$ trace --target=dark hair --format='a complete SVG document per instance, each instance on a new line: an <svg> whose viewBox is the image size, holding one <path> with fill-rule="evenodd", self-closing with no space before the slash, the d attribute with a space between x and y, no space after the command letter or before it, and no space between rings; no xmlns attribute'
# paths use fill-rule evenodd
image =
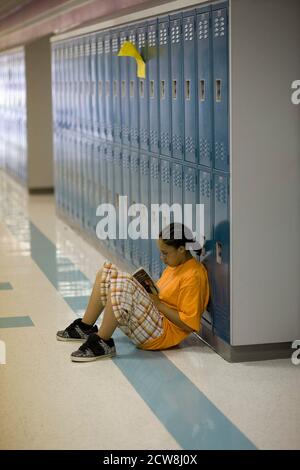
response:
<svg viewBox="0 0 300 470"><path fill-rule="evenodd" d="M167 245L173 247L177 249L181 246L185 246L185 249L194 251L199 257L202 252L202 248L198 249L191 248L186 248L186 244L190 244L192 245L196 242L190 229L183 224L173 222L168 226L162 230L161 230L159 234L159 238Z"/></svg>

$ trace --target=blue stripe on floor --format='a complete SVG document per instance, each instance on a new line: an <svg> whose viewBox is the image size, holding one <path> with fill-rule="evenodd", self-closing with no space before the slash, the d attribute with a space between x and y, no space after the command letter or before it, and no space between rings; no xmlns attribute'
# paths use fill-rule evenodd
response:
<svg viewBox="0 0 300 470"><path fill-rule="evenodd" d="M115 335L118 356L113 360L131 384L165 427L184 450L192 449L196 450L207 449L255 449L254 445L170 360L162 352L140 351L118 330ZM74 306L72 298L88 296L92 287L91 283L81 271L75 267L71 261L61 256L61 251L57 250L55 246L33 223L29 222L28 226L30 234L31 256L52 284L61 294L76 313L79 305ZM8 225L12 232L19 238L18 225L14 226L10 219Z"/></svg>
<svg viewBox="0 0 300 470"><path fill-rule="evenodd" d="M8 282L0 282L0 290L9 290L13 289L12 285Z"/></svg>
<svg viewBox="0 0 300 470"><path fill-rule="evenodd" d="M34 324L29 316L15 316L11 317L0 317L0 328L8 328L27 327L34 326Z"/></svg>

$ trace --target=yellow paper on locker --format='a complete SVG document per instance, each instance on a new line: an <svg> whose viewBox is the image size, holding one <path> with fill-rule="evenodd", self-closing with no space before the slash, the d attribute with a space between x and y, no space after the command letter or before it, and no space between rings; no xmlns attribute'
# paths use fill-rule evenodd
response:
<svg viewBox="0 0 300 470"><path fill-rule="evenodd" d="M140 78L145 78L145 63L135 46L130 42L129 41L125 41L121 47L118 53L118 56L125 56L132 57L136 60L137 66L137 76Z"/></svg>

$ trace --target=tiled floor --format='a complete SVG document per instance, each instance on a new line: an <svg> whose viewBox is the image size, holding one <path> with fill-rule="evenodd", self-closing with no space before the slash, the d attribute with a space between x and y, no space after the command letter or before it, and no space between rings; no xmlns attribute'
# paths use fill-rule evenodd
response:
<svg viewBox="0 0 300 470"><path fill-rule="evenodd" d="M68 356L74 349L74 344L56 342L56 332L82 313L96 272L105 258L79 236L55 215L54 198L50 196L28 196L24 190L4 173L0 173L0 337L6 348L6 364L0 364L0 449L124 449L283 448L300 448L300 408L299 404L300 366L293 366L290 360L282 360L236 364L229 364L192 336L178 348L163 352L138 351L122 333L115 334L118 356L114 359L85 364L72 363Z"/></svg>

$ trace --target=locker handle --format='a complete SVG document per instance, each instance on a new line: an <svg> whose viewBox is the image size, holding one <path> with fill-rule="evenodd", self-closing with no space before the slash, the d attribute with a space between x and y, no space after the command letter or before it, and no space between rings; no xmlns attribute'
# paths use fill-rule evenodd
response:
<svg viewBox="0 0 300 470"><path fill-rule="evenodd" d="M199 93L200 99L203 103L205 100L205 91L206 93L205 84L205 80L201 79L203 80L200 80L200 81L199 87L200 85Z"/></svg>
<svg viewBox="0 0 300 470"><path fill-rule="evenodd" d="M221 102L221 81L222 80L218 79L216 81L216 95L215 93L216 98L216 102Z"/></svg>
<svg viewBox="0 0 300 470"><path fill-rule="evenodd" d="M222 264L222 244L220 242L216 242L216 261L218 264Z"/></svg>
<svg viewBox="0 0 300 470"><path fill-rule="evenodd" d="M150 98L154 98L154 80L150 80Z"/></svg>
<svg viewBox="0 0 300 470"><path fill-rule="evenodd" d="M161 94L161 99L164 99L165 97L165 80L161 80L161 84L160 88Z"/></svg>
<svg viewBox="0 0 300 470"><path fill-rule="evenodd" d="M177 80L172 80L172 97L173 99L177 99Z"/></svg>
<svg viewBox="0 0 300 470"><path fill-rule="evenodd" d="M186 80L185 84L186 86L186 100L190 100L191 98L191 93L190 80Z"/></svg>

